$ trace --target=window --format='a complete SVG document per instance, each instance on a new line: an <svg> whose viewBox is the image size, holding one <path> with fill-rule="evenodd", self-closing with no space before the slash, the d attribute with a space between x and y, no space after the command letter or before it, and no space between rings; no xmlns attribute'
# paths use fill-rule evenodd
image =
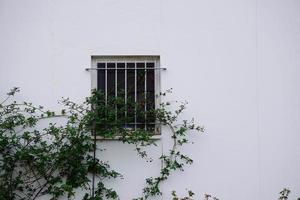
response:
<svg viewBox="0 0 300 200"><path fill-rule="evenodd" d="M124 126L129 129L135 130L139 129L154 130L155 135L159 133L159 128L155 123L154 115L148 114L137 115L136 106L137 105L146 112L155 109L159 102L158 94L160 91L160 68L159 66L160 62L159 56L92 56L92 88L102 91L105 95L106 101L111 97L115 97L122 98L127 106L125 112L120 112L116 107L117 116L124 115L129 116L128 121L124 122ZM135 107L132 107L128 102L135 102Z"/></svg>

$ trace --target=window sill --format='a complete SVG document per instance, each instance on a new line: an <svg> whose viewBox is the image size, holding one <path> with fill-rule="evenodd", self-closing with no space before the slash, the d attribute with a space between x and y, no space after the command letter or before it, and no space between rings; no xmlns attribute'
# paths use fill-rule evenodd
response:
<svg viewBox="0 0 300 200"><path fill-rule="evenodd" d="M101 136L96 136L96 140L109 141L109 140L113 141L117 141L117 140L121 139L121 136L117 136L113 138L109 138ZM151 140L159 140L161 139L161 135L156 134L156 135L151 136ZM94 136L91 136L92 139L94 139Z"/></svg>

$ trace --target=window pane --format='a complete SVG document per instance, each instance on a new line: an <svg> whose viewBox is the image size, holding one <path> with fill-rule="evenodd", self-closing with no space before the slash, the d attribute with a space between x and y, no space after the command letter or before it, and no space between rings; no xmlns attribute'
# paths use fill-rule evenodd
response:
<svg viewBox="0 0 300 200"><path fill-rule="evenodd" d="M140 128L144 128L145 118L145 112L144 114L145 108L145 68L145 63L137 63L137 68L144 68L142 69L138 69L137 72L137 123L138 123L137 127Z"/></svg>
<svg viewBox="0 0 300 200"><path fill-rule="evenodd" d="M116 97L115 96L115 85L116 87L115 83L116 79L115 81L115 69L109 69L111 68L115 68L115 63L107 63L107 69L108 67L107 74L107 92L108 98Z"/></svg>
<svg viewBox="0 0 300 200"><path fill-rule="evenodd" d="M97 63L97 68L101 68L102 69L103 67L103 70L97 70L97 89L103 92L104 94L105 92L105 81L106 83L105 78L105 63Z"/></svg>
<svg viewBox="0 0 300 200"><path fill-rule="evenodd" d="M105 67L106 69L106 64L104 63L97 63L97 68L101 68L97 71L97 88L101 93L102 91L102 95L105 95L106 81L106 75L105 77L106 72ZM106 129L106 125L102 122L100 123L99 121L95 121L96 125L95 129L96 131L96 132L100 130L102 131ZM103 98L101 102L102 103L104 104L105 103L105 99L104 96L102 96ZM102 112L104 113L99 113L100 115L105 116L106 116L106 112Z"/></svg>
<svg viewBox="0 0 300 200"><path fill-rule="evenodd" d="M135 63L127 63L127 69L128 67L127 74L127 112L127 122L129 123L128 127L134 128L135 118L135 105L134 107L135 101L135 72L134 67L135 69Z"/></svg>
<svg viewBox="0 0 300 200"><path fill-rule="evenodd" d="M117 119L118 119L120 123L125 123L124 119L125 115L125 63L117 63L117 69L118 67L117 74L117 95L119 100L121 100L118 105L117 110L118 116L117 114ZM120 69L121 68L123 69Z"/></svg>
<svg viewBox="0 0 300 200"><path fill-rule="evenodd" d="M116 109L115 100L114 100L116 93L115 95L116 85L116 80L115 75L116 77L115 63L107 63L107 107L108 105L107 114L107 123L110 125L116 122Z"/></svg>
<svg viewBox="0 0 300 200"><path fill-rule="evenodd" d="M147 98L146 99L146 105L147 115L146 117L147 123L154 123L155 121L154 113L150 111L154 111L155 107L155 80L154 76L155 74L154 69L150 69L155 67L154 63L147 63L146 67L147 69L146 76L147 78L146 83L147 87L146 88L147 92L146 93ZM147 127L149 129L154 129L154 126L156 125L151 124L153 125L148 124Z"/></svg>
<svg viewBox="0 0 300 200"><path fill-rule="evenodd" d="M123 95L124 97L125 89L125 63L117 63L117 69L118 67L117 74L117 88L118 96ZM123 69L120 69L121 68Z"/></svg>

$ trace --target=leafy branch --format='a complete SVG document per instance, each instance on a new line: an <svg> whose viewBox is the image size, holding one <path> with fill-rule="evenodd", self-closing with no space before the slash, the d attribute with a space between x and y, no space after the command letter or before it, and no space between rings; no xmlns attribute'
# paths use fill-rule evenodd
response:
<svg viewBox="0 0 300 200"><path fill-rule="evenodd" d="M189 165L193 163L193 160L189 156L182 153L178 148L189 143L188 136L193 130L199 133L204 132L204 127L196 125L193 119L191 121L183 120L182 123L178 123L180 116L186 108L186 102L179 105L178 109L172 112L168 107L172 104L168 102L164 103L161 103L159 108L155 111L157 120L160 124L169 128L171 133L170 137L171 137L173 142L172 147L167 153L165 153L158 158L163 162L163 167L161 168L159 176L155 177L151 177L146 179L146 185L143 190L144 196L136 199L139 200L145 200L149 198L149 197L162 195L161 191L160 186L163 181L167 180L171 173L178 170L183 171L185 165ZM167 93L162 93L161 95L165 96Z"/></svg>
<svg viewBox="0 0 300 200"><path fill-rule="evenodd" d="M162 162L163 166L158 177L151 177L146 179L146 185L143 190L144 196L137 199L147 199L153 196L162 195L160 186L175 170L183 170L185 165L192 164L193 160L187 155L181 154L180 147L189 143L188 136L191 131L203 132L204 128L195 124L194 120L185 120L179 121L179 117L186 108L186 103L180 104L177 110L170 111L170 103L161 103L159 108L145 111L145 102L135 102L129 99L125 102L123 96L107 99L101 91L93 91L91 96L87 98L82 104L78 104L65 97L60 102L64 108L58 113L49 110L45 110L43 106L36 106L28 102L17 102L10 99L20 90L14 87L0 104L0 199L17 200L34 200L46 194L51 196L51 200L55 200L64 195L70 198L76 196L75 189L81 188L87 191L83 198L85 200L118 199L117 193L111 188L107 188L104 183L106 179L122 178L121 174L111 169L109 163L96 157L96 150L104 150L97 146L96 137L117 139L122 142L134 145L137 154L151 162L144 147L151 145L156 145L152 137L157 126L152 124L153 121L160 126L169 127L173 144L171 149L159 158ZM134 121L138 115L143 117L145 126L140 127L136 125L132 126L130 122ZM39 122L45 119L50 122L46 125ZM58 125L56 118L62 118Z"/></svg>

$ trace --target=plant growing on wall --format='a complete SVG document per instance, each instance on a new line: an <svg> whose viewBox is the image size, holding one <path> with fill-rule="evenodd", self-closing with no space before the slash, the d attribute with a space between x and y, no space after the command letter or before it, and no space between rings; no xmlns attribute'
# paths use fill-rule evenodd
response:
<svg viewBox="0 0 300 200"><path fill-rule="evenodd" d="M176 193L176 191L172 191L172 200L194 200L194 196L195 194L191 191L186 191L188 192L187 196L183 197L178 197ZM219 200L219 199L208 194L205 194L204 196L204 200Z"/></svg>
<svg viewBox="0 0 300 200"><path fill-rule="evenodd" d="M280 191L279 195L281 196L277 199L280 200L288 200L289 198L290 193L291 193L290 189L286 188L285 188L281 191ZM299 200L300 200L300 196L299 198L296 199Z"/></svg>
<svg viewBox="0 0 300 200"><path fill-rule="evenodd" d="M173 142L173 147L159 158L164 164L158 176L147 178L143 192L143 196L135 199L140 200L149 199L154 196L162 195L160 184L168 178L175 170L183 170L185 164L192 164L192 159L181 153L178 147L189 143L187 136L192 130L203 133L203 127L195 125L193 120L189 121L184 120L179 124L178 117L186 107L186 103L179 105L178 109L172 111L168 108L172 103L162 103L158 109L146 112L133 102L127 102L126 106L121 98L115 98L105 102L102 93L94 91L83 104L78 104L68 99L63 99L61 102L64 107L59 114L45 109L41 106L36 106L28 102L15 102L12 97L20 90L14 87L0 104L0 200L35 200L42 196L48 196L48 199L55 200L65 195L67 198L76 197L75 189L81 188L88 192L81 199L86 200L119 199L118 195L113 188L108 188L104 183L105 179L113 179L123 176L111 168L108 162L97 158L95 154L97 150L104 150L97 147L96 136L118 139L122 142L135 145L135 149L139 156L147 159L147 153L143 148L150 145L155 145L155 140L150 139L153 134L153 128L132 130L124 126L124 121L130 121L132 116L120 117L116 121L116 115L126 111L129 103L131 107L135 107L136 113L143 115L154 116L158 123L169 128ZM172 194L172 200L191 200L195 199L193 191L189 191L185 197L178 197L174 190ZM290 190L285 188L279 194L279 200L285 200L289 199ZM219 200L205 193L204 200Z"/></svg>
<svg viewBox="0 0 300 200"><path fill-rule="evenodd" d="M158 109L145 112L134 102L125 102L119 98L104 100L102 93L95 91L82 104L78 104L68 99L63 99L61 102L64 107L59 114L45 109L41 106L36 106L28 102L19 102L13 101L13 97L20 89L14 88L7 94L7 98L0 103L0 199L15 200L34 200L47 194L51 200L55 200L62 196L70 198L76 196L75 189L81 188L87 191L83 198L85 200L118 199L117 193L111 188L106 187L104 183L105 179L117 178L123 175L111 169L108 162L97 158L96 151L102 149L97 146L96 138L100 136L104 138L113 138L125 143L133 144L138 154L143 158L148 157L144 147L150 145L155 145L155 140L152 140L153 128L143 129L130 129L123 124L130 119L131 115L119 117L117 113L122 113L128 110L128 105L132 103L136 115L142 115L153 116L160 125L167 126L170 130L173 146L168 152L159 158L164 164L158 176L147 178L143 192L143 196L136 199L144 200L154 196L161 195L160 184L164 181L176 170L183 170L184 165L194 162L190 157L181 153L178 147L188 143L187 135L192 131L203 132L203 127L197 126L193 120L178 122L178 116L186 109L186 103L182 104L174 111L169 111L170 102L162 103Z"/></svg>

